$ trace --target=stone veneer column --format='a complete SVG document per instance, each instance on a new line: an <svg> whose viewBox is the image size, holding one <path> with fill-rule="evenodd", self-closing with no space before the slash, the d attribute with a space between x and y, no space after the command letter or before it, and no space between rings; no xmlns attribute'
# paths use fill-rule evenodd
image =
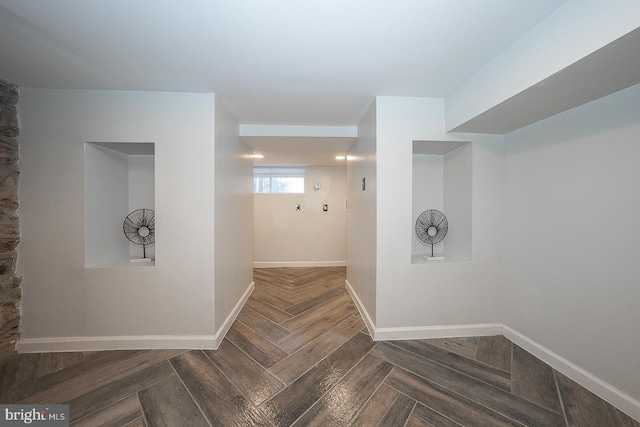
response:
<svg viewBox="0 0 640 427"><path fill-rule="evenodd" d="M17 246L19 242L19 235L20 229L17 211L18 207L18 177L19 173L18 162L19 155L18 136L20 131L17 114L18 90L16 86L0 79L0 361L4 360L15 351L15 344L20 334L20 310L21 290L20 285L23 278L16 273Z"/></svg>

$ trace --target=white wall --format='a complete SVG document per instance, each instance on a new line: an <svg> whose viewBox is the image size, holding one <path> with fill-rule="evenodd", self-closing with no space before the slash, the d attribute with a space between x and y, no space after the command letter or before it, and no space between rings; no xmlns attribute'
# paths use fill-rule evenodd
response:
<svg viewBox="0 0 640 427"><path fill-rule="evenodd" d="M155 205L155 166L154 155L127 155L129 180L128 184L129 204L128 206L129 212L139 209L154 209Z"/></svg>
<svg viewBox="0 0 640 427"><path fill-rule="evenodd" d="M501 231L503 136L464 135L464 140L472 142L473 210L472 260L468 262L449 262L433 264L411 264L411 243L414 220L412 216L412 145L414 140L446 141L456 139L444 132L444 99L422 98L378 97L376 101L377 109L377 230L377 304L375 321L378 339L436 336L463 334L500 333L501 329L501 255L502 235Z"/></svg>
<svg viewBox="0 0 640 427"><path fill-rule="evenodd" d="M505 287L504 324L509 328L634 398L640 401L640 341L638 337L640 289L640 253L637 246L640 233L640 166L640 86L635 86L506 135L504 234L504 283ZM639 405L634 415L640 416Z"/></svg>
<svg viewBox="0 0 640 427"><path fill-rule="evenodd" d="M304 194L254 194L254 267L326 266L346 265L346 214L344 206L346 195L346 167L307 167ZM316 182L321 183L321 188L315 191L313 187ZM323 203L328 205L328 212L322 211ZM296 211L296 204L301 205L301 211Z"/></svg>
<svg viewBox="0 0 640 427"><path fill-rule="evenodd" d="M441 155L419 154L413 154L412 165L413 169L412 178L412 215L413 221L412 225L415 231L415 221L422 212L429 209L435 209L443 212L444 197L443 193L444 187L443 183L444 179L443 171L444 165L444 157ZM423 254L431 255L431 246L423 244L417 237L414 231L411 235L411 243L412 247L411 254ZM434 246L434 254L442 254L445 248L445 241L439 244Z"/></svg>
<svg viewBox="0 0 640 427"><path fill-rule="evenodd" d="M211 346L214 332L214 241L213 232L214 202L214 96L205 94L20 89L19 117L22 126L20 167L21 235L18 270L24 275L22 311L23 339L18 346L22 351L58 348L68 349L115 345L120 347L135 346ZM156 200L156 267L85 268L84 195L84 145L86 141L135 142L155 142Z"/></svg>
<svg viewBox="0 0 640 427"><path fill-rule="evenodd" d="M127 155L128 169L128 191L129 197L128 210L127 214L139 209L150 209L155 211L155 162L154 155ZM141 258L143 255L143 248L130 243L130 258ZM151 245L145 248L146 257L151 258L155 257L155 245Z"/></svg>
<svg viewBox="0 0 640 427"><path fill-rule="evenodd" d="M122 231L122 222L129 212L128 185L128 167L126 154L107 148L88 143L84 147L85 152L84 157L85 169L84 175L85 183L84 193L85 201L83 222L77 225L85 230L85 266L91 266L109 263L116 264L129 262L129 243Z"/></svg>
<svg viewBox="0 0 640 427"><path fill-rule="evenodd" d="M447 243L446 257L455 260L470 260L472 247L473 199L473 147L468 145L444 154L444 180L443 184L444 200L444 211L448 217L449 229L445 239Z"/></svg>
<svg viewBox="0 0 640 427"><path fill-rule="evenodd" d="M239 125L220 99L216 96L215 112L215 234L215 329L219 335L223 335L234 320L242 299L248 297L252 283L253 239L252 219L253 213L252 160L250 156L251 151L239 136Z"/></svg>
<svg viewBox="0 0 640 427"><path fill-rule="evenodd" d="M376 174L376 105L374 101L361 121L358 127L358 137L351 147L348 153L347 180L347 198L348 202L347 219L347 285L352 295L357 301L365 317L365 321L370 330L374 327L376 316L376 267L377 263L376 210L377 181ZM363 192L362 185L363 177L366 185Z"/></svg>

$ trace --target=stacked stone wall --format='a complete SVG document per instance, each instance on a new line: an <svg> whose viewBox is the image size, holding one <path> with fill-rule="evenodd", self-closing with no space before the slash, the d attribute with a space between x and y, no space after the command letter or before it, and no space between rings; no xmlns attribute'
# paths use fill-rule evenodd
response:
<svg viewBox="0 0 640 427"><path fill-rule="evenodd" d="M16 273L17 248L20 230L18 214L18 182L19 170L18 163L19 155L18 136L20 132L17 113L18 91L16 86L0 79L0 362L12 354L15 350L15 344L20 334L20 324L21 276Z"/></svg>

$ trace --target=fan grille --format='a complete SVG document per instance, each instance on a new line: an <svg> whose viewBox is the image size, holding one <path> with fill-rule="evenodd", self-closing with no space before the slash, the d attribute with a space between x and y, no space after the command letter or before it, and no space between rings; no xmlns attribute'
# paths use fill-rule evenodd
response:
<svg viewBox="0 0 640 427"><path fill-rule="evenodd" d="M441 212L434 209L423 211L417 218L415 226L416 235L420 241L426 244L434 245L442 241L448 232L448 221L445 215Z"/></svg>
<svg viewBox="0 0 640 427"><path fill-rule="evenodd" d="M145 246L155 244L155 212L150 209L139 209L131 212L125 219L123 225L123 230L125 235L130 242L138 246Z"/></svg>

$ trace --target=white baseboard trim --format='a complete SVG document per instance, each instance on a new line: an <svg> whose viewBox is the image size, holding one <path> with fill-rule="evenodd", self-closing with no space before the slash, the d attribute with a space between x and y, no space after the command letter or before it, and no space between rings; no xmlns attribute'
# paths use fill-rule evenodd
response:
<svg viewBox="0 0 640 427"><path fill-rule="evenodd" d="M215 349L215 336L211 335L183 336L163 335L149 335L145 336L111 336L89 337L67 337L20 339L16 344L17 353L62 352L117 350L171 349Z"/></svg>
<svg viewBox="0 0 640 427"><path fill-rule="evenodd" d="M255 288L255 283L256 282L252 281L232 310L216 333L214 337L214 350L217 350L219 346L222 342L228 331L236 319L238 315L248 299Z"/></svg>
<svg viewBox="0 0 640 427"><path fill-rule="evenodd" d="M20 339L16 344L17 353L64 352L87 351L122 350L169 349L194 349L213 350L217 349L242 308L251 294L256 284L252 282L215 335L156 335L132 336L69 337L43 338L32 338Z"/></svg>
<svg viewBox="0 0 640 427"><path fill-rule="evenodd" d="M253 266L255 268L269 268L292 267L324 267L345 266L347 265L346 261L301 261L279 262L264 262L254 261Z"/></svg>
<svg viewBox="0 0 640 427"><path fill-rule="evenodd" d="M640 420L640 402L615 387L548 349L508 326L504 325L504 336L522 348L535 356L549 365L553 368L565 375L636 420Z"/></svg>
<svg viewBox="0 0 640 427"><path fill-rule="evenodd" d="M376 328L374 334L374 341L384 341L418 339L448 338L457 337L487 336L502 335L502 324L494 323L487 323L485 324L472 324L444 325L417 327L403 327L381 328Z"/></svg>
<svg viewBox="0 0 640 427"><path fill-rule="evenodd" d="M413 327L377 328L374 323L362 302L347 279L345 285L363 319L368 330L374 341L385 341L415 339L448 338L455 337L482 336L503 335L502 324L498 323L459 325L452 325Z"/></svg>
<svg viewBox="0 0 640 427"><path fill-rule="evenodd" d="M373 338L375 330L375 325L366 309L348 280L345 280L345 286L347 290L352 298L368 330L371 337Z"/></svg>

